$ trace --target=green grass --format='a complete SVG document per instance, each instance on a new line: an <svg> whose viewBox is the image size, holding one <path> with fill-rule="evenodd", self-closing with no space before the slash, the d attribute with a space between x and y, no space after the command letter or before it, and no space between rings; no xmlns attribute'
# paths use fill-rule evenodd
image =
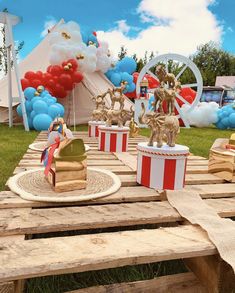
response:
<svg viewBox="0 0 235 293"><path fill-rule="evenodd" d="M23 126L15 126L12 128L10 128L6 125L0 124L0 190L5 190L5 183L12 174L15 168L22 157L27 150L30 143L32 143L36 137L38 133L35 131L25 132Z"/></svg>
<svg viewBox="0 0 235 293"><path fill-rule="evenodd" d="M130 266L119 268L74 274L53 276L31 279L27 281L26 285L25 292L30 293L57 293L103 284L109 284L119 282L125 282L137 280L148 279L159 276L187 271L186 270L181 260L172 261L135 266ZM11 174L26 151L29 144L33 142L38 133L34 131L26 133L21 125L10 129L5 125L0 125L0 190L4 190L6 181ZM209 149L216 138L223 137L229 137L233 131L221 130L213 128L205 128L201 129L195 128L189 129L181 129L181 132L178 136L177 143L186 145L190 147L190 151L195 155L208 157ZM76 126L76 131L87 131L87 125ZM147 129L142 129L140 133L143 135L149 136L150 131ZM37 238L41 236L36 235Z"/></svg>

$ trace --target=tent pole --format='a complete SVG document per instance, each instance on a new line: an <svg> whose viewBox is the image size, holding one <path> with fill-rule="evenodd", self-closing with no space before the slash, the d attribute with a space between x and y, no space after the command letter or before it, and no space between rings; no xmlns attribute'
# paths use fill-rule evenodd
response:
<svg viewBox="0 0 235 293"><path fill-rule="evenodd" d="M9 119L9 127L12 127L13 125L13 121L12 104L12 84L11 67L11 46L10 44L7 48L7 66L8 72L7 70L8 84L8 103Z"/></svg>
<svg viewBox="0 0 235 293"><path fill-rule="evenodd" d="M73 89L72 93L73 105L73 121L74 131L76 131L76 113L75 110L76 112L75 105L75 101L74 88Z"/></svg>

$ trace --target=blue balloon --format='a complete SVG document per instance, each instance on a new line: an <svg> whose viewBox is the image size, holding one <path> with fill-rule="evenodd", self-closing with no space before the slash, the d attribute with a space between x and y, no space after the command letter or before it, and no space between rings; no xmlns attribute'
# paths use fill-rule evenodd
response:
<svg viewBox="0 0 235 293"><path fill-rule="evenodd" d="M27 116L29 128L32 129L34 128L33 123L33 119L29 116Z"/></svg>
<svg viewBox="0 0 235 293"><path fill-rule="evenodd" d="M59 103L55 103L54 105L56 105L60 110L59 116L62 117L64 116L65 110L63 105Z"/></svg>
<svg viewBox="0 0 235 293"><path fill-rule="evenodd" d="M47 90L43 90L45 91L42 91L40 95L41 97L45 97L46 95L50 95L51 96Z"/></svg>
<svg viewBox="0 0 235 293"><path fill-rule="evenodd" d="M220 129L226 129L227 127L222 123L220 122L222 121L220 121L216 123L215 126Z"/></svg>
<svg viewBox="0 0 235 293"><path fill-rule="evenodd" d="M119 86L121 81L121 74L119 73L114 73L112 74L110 79L112 83L116 86Z"/></svg>
<svg viewBox="0 0 235 293"><path fill-rule="evenodd" d="M129 92L133 92L136 88L136 86L134 82L133 81L130 85L129 83Z"/></svg>
<svg viewBox="0 0 235 293"><path fill-rule="evenodd" d="M231 128L235 128L235 113L231 113L233 114L230 114L228 118L229 122L230 129Z"/></svg>
<svg viewBox="0 0 235 293"><path fill-rule="evenodd" d="M32 111L32 106L31 101L26 100L25 103L26 112L29 113Z"/></svg>
<svg viewBox="0 0 235 293"><path fill-rule="evenodd" d="M121 73L121 80L123 81L127 81L129 84L133 82L133 76L126 72L122 72L124 73Z"/></svg>
<svg viewBox="0 0 235 293"><path fill-rule="evenodd" d="M57 98L52 96L49 98L52 99L56 104L57 102Z"/></svg>
<svg viewBox="0 0 235 293"><path fill-rule="evenodd" d="M42 98L38 96L36 96L31 100L31 104L33 108L33 104L37 101L42 101Z"/></svg>
<svg viewBox="0 0 235 293"><path fill-rule="evenodd" d="M133 74L131 73L135 72L137 66L136 62L133 58L129 57L125 57L120 61L118 63L118 67L121 72L126 72L130 74Z"/></svg>
<svg viewBox="0 0 235 293"><path fill-rule="evenodd" d="M152 104L154 101L155 99L153 94L149 99L148 102L148 108L150 111L154 109L153 108Z"/></svg>
<svg viewBox="0 0 235 293"><path fill-rule="evenodd" d="M30 117L33 121L34 118L37 114L34 110L30 113Z"/></svg>
<svg viewBox="0 0 235 293"><path fill-rule="evenodd" d="M23 116L22 111L22 109L21 104L19 104L16 109L18 115L21 117Z"/></svg>
<svg viewBox="0 0 235 293"><path fill-rule="evenodd" d="M27 100L29 100L33 99L35 95L36 89L32 87L27 87L24 91L24 96L25 96Z"/></svg>
<svg viewBox="0 0 235 293"><path fill-rule="evenodd" d="M230 118L226 117L222 119L221 122L224 126L229 127L230 124L229 119Z"/></svg>
<svg viewBox="0 0 235 293"><path fill-rule="evenodd" d="M45 113L45 115L48 111L48 107L47 103L41 100L37 101L36 100L33 104L33 110L38 114Z"/></svg>
<svg viewBox="0 0 235 293"><path fill-rule="evenodd" d="M110 79L112 74L114 73L114 70L113 69L109 69L105 74L108 79Z"/></svg>
<svg viewBox="0 0 235 293"><path fill-rule="evenodd" d="M49 106L48 111L48 115L49 115L53 118L51 119L55 119L55 118L60 116L60 109L56 104L52 104L54 105Z"/></svg>
<svg viewBox="0 0 235 293"><path fill-rule="evenodd" d="M129 91L130 86L127 84L124 91L122 92L124 93L128 93Z"/></svg>
<svg viewBox="0 0 235 293"><path fill-rule="evenodd" d="M38 114L34 117L33 121L33 125L35 129L39 131L46 130L48 129L52 121L52 118L47 114Z"/></svg>
<svg viewBox="0 0 235 293"><path fill-rule="evenodd" d="M44 100L46 101L44 102L46 102L48 106L52 105L56 103L53 99L49 98Z"/></svg>

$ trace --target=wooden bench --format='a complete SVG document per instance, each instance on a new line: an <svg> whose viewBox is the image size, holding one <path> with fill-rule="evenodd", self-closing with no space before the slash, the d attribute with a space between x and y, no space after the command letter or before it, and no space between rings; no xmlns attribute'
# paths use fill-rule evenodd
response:
<svg viewBox="0 0 235 293"><path fill-rule="evenodd" d="M95 166L111 170L121 178L122 186L120 190L112 195L95 201L64 204L59 204L25 201L11 191L0 191L0 282L15 282L14 292L22 292L23 284L22 280L35 277L113 268L179 259L183 259L192 272L161 277L151 280L92 287L81 290L73 291L82 293L101 292L208 292L233 292L228 290L235 288L234 276L230 269L220 258L215 247L208 238L205 232L198 227L186 223L180 215L165 199L164 192L152 190L138 185L135 180L135 171L117 158L115 154L98 152L96 139L87 137L86 132L77 132L76 135L83 138L85 143L93 146L88 155L88 165ZM207 160L197 156L190 156L188 162L186 180L188 190L198 191L205 202L216 210L221 217L235 217L235 184L227 183L213 175L207 173ZM28 150L14 171L15 174L27 170L40 167L40 154L35 151ZM143 141L143 137L130 139L130 148L135 156L135 147L138 142ZM82 231L81 235L63 236L62 231ZM42 141L46 140L46 134L41 132L35 141ZM57 233L56 237L47 238L42 235L51 233ZM41 238L30 239L32 234L39 234ZM101 227L104 232L97 232ZM154 291L157 286L158 291Z"/></svg>

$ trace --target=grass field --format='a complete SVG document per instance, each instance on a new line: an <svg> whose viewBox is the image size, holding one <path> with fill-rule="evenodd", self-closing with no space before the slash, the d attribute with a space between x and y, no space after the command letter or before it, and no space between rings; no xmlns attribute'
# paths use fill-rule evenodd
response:
<svg viewBox="0 0 235 293"><path fill-rule="evenodd" d="M142 265L84 273L65 275L45 277L27 280L25 292L30 293L60 293L71 290L102 284L131 281L145 279L149 279L158 276L169 274L178 273L186 271L184 264L180 261L173 261ZM4 190L7 179L10 176L27 149L29 144L33 142L38 133L34 131L28 133L24 132L23 127L19 126L10 129L5 125L0 125L0 190ZM214 128L204 128L202 129L193 128L189 129L181 129L181 132L178 137L177 143L189 146L192 153L201 156L208 157L209 149L216 138L223 137L229 137L233 131L221 130ZM148 129L142 129L140 134L148 136L150 132ZM87 130L87 126L82 125L76 128L76 130ZM76 232L72 232L69 235L79 234ZM102 232L101 228L98 232ZM86 233L84 230L82 233Z"/></svg>

